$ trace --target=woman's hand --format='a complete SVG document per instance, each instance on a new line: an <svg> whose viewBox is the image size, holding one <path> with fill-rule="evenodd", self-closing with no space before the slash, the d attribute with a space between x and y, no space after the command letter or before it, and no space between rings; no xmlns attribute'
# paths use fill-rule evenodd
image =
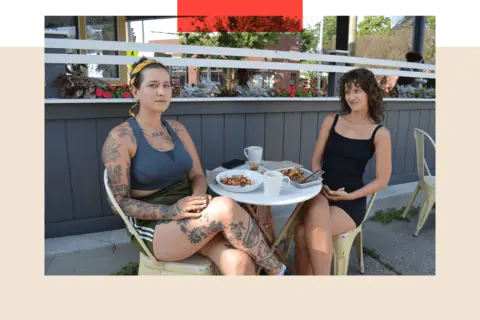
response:
<svg viewBox="0 0 480 320"><path fill-rule="evenodd" d="M334 201L349 200L353 200L353 198L350 194L345 191L345 188L341 188L335 191L332 191L327 185L323 185L322 190L322 194L329 200Z"/></svg>
<svg viewBox="0 0 480 320"><path fill-rule="evenodd" d="M175 203L172 207L172 220L180 220L188 218L199 218L202 216L201 212L207 207L210 199L207 195L200 196L192 195L181 199Z"/></svg>
<svg viewBox="0 0 480 320"><path fill-rule="evenodd" d="M194 196L201 196L206 197L208 202L207 203L208 206L208 203L210 203L212 199L212 196L205 193L199 192L195 192L191 195Z"/></svg>

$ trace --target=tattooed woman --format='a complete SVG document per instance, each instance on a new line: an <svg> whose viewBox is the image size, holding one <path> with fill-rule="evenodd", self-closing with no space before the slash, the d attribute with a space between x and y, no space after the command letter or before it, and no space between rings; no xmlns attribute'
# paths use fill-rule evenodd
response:
<svg viewBox="0 0 480 320"><path fill-rule="evenodd" d="M111 130L103 146L102 156L115 198L152 253L160 261L178 261L198 253L211 259L224 275L255 274L254 262L265 269L269 275L283 275L286 268L277 258L267 244L254 220L235 201L225 197L212 197L206 194L207 190L206 179L194 144L187 130L179 121L165 120L162 116L169 106L172 94L171 79L167 67L155 60L141 59L133 65L130 77L131 90L137 103L130 109L131 118ZM134 107L138 107L138 114L132 113ZM131 240L142 250L132 235Z"/></svg>
<svg viewBox="0 0 480 320"><path fill-rule="evenodd" d="M341 107L340 114L327 116L321 126L313 154L311 168L315 171L321 168L325 171L323 182L324 186L323 190L303 207L304 218L296 231L296 241L295 262L297 274L304 275L329 275L333 251L332 236L340 234L354 229L363 221L366 208L366 196L385 188L388 184L391 173L391 140L389 131L380 124L383 119L383 100L373 72L363 68L349 71L340 79L340 97ZM376 156L376 178L366 186L363 182L363 176L367 163L375 152Z"/></svg>

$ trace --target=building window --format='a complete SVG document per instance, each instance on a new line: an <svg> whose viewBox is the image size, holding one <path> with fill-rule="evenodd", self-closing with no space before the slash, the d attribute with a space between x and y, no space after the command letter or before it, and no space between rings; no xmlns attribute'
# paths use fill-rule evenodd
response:
<svg viewBox="0 0 480 320"><path fill-rule="evenodd" d="M186 67L180 66L170 66L169 68L171 76L172 81L176 87L177 86L183 87L186 83Z"/></svg>
<svg viewBox="0 0 480 320"><path fill-rule="evenodd" d="M66 35L68 39L79 39L78 24L78 17L74 16L45 16L45 32L61 33ZM71 54L78 53L78 50L74 49L65 49L67 53Z"/></svg>
<svg viewBox="0 0 480 320"><path fill-rule="evenodd" d="M118 41L119 37L118 35L117 20L115 16L87 16L85 19L85 39L88 40L113 41ZM120 71L118 65L88 64L88 76L93 77L107 79L120 79ZM118 51L102 50L87 50L87 55L117 55Z"/></svg>
<svg viewBox="0 0 480 320"><path fill-rule="evenodd" d="M221 85L225 85L226 82L225 78L225 74L224 69L220 68L200 67L200 78L203 78L208 79L208 69L210 68L210 80L216 82L220 83Z"/></svg>

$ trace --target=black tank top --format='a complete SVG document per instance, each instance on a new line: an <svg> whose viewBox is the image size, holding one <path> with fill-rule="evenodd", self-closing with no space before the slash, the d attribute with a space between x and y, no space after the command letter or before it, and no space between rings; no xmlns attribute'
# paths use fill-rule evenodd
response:
<svg viewBox="0 0 480 320"><path fill-rule="evenodd" d="M331 128L324 152L322 168L325 172L323 176L323 183L328 186L333 190L337 190L343 186L348 193L364 186L363 177L367 164L375 152L374 143L375 134L382 125L378 125L373 132L370 139L353 139L345 137L337 133L335 127L340 115L337 114Z"/></svg>

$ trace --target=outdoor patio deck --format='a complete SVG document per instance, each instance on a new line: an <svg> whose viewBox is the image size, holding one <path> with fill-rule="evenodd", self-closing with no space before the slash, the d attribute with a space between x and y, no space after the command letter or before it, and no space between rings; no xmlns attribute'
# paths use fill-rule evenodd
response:
<svg viewBox="0 0 480 320"><path fill-rule="evenodd" d="M101 179L104 168L101 158L101 148L109 130L128 118L128 109L133 103L122 100L60 100L50 99L45 102L45 174L46 194L45 233L47 238L111 230L124 227L120 217L113 214L107 202ZM259 145L265 148L264 158L268 160L291 160L309 166L320 123L325 116L340 109L338 98L207 98L203 99L174 99L164 117L171 119L178 119L187 127L199 152L204 169L211 170L227 160L234 158L244 159L243 150L248 145ZM391 131L393 150L393 172L390 184L416 181L415 146L412 129L416 127L421 128L435 138L435 99L386 99L387 110L384 125ZM427 146L427 159L429 167L435 172L435 160L433 151ZM364 178L366 182L374 178L374 158L369 165Z"/></svg>

